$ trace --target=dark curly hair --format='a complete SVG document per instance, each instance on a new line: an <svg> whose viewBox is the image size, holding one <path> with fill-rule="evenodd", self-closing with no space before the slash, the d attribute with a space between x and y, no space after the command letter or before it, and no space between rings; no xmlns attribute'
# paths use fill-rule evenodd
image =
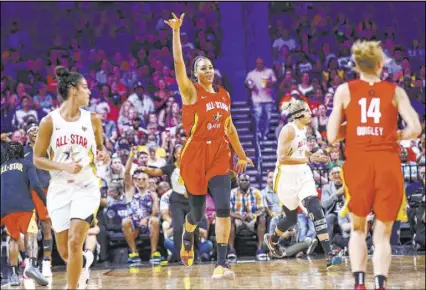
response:
<svg viewBox="0 0 426 290"><path fill-rule="evenodd" d="M83 77L80 73L76 72L70 72L69 70L62 66L57 66L56 69L56 74L58 82L57 91L62 100L66 101L68 98L68 89L72 87L77 87L77 84L79 80L83 78Z"/></svg>
<svg viewBox="0 0 426 290"><path fill-rule="evenodd" d="M17 159L24 158L24 147L20 142L16 142L12 141L13 142L9 142L7 148L5 157L5 161L8 161L13 159Z"/></svg>

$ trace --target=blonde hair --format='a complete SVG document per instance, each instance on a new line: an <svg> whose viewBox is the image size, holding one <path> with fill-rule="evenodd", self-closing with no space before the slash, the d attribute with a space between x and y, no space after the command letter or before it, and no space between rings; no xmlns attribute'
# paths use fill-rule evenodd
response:
<svg viewBox="0 0 426 290"><path fill-rule="evenodd" d="M284 110L288 111L289 114L294 118L300 117L303 113L305 108L306 103L302 100L293 99L289 102L284 102L282 105L281 109Z"/></svg>
<svg viewBox="0 0 426 290"><path fill-rule="evenodd" d="M352 55L355 62L355 66L354 70L359 73L377 74L378 64L383 65L387 60L382 48L380 41L374 41L356 40L351 49Z"/></svg>

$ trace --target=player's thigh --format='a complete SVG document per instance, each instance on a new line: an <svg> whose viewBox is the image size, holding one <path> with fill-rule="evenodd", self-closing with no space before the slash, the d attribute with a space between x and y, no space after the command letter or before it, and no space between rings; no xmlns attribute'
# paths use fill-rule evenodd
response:
<svg viewBox="0 0 426 290"><path fill-rule="evenodd" d="M206 155L205 144L201 142L188 141L183 150L181 155L180 174L187 191L194 195L206 194L207 190L208 182L206 178L207 167L206 160Z"/></svg>
<svg viewBox="0 0 426 290"><path fill-rule="evenodd" d="M357 216L362 217L366 217L371 211L373 205L374 193L374 170L370 161L366 159L361 159L365 161L360 163L360 160L350 161L346 161L343 165L341 175L343 178L345 189L345 199L350 201L348 203L349 210Z"/></svg>
<svg viewBox="0 0 426 290"><path fill-rule="evenodd" d="M298 194L297 192L299 202L302 206L301 202L306 198L312 196L318 196L318 194L313 176L311 171L309 168L309 172L305 172L301 180L300 189L298 189Z"/></svg>
<svg viewBox="0 0 426 290"><path fill-rule="evenodd" d="M385 160L380 160L381 162L375 166L375 187L376 189L373 207L377 219L383 222L388 222L395 221L401 208L404 197L404 181L400 165L399 157L392 154L389 154L386 159L386 163L382 163ZM381 165L385 164L385 166Z"/></svg>
<svg viewBox="0 0 426 290"><path fill-rule="evenodd" d="M298 192L300 185L298 181L295 177L290 174L284 172L279 177L278 181L278 185L276 186L277 192L280 202L290 210L296 210L299 205Z"/></svg>
<svg viewBox="0 0 426 290"><path fill-rule="evenodd" d="M86 221L90 226L95 220L100 204L100 190L98 186L95 182L93 182L86 186L88 187L80 186L76 185L71 204L70 211L70 219L78 219Z"/></svg>

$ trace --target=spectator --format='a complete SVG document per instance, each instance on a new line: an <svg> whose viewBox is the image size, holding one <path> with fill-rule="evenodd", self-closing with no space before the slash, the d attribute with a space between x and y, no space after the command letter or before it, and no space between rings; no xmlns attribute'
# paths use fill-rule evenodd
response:
<svg viewBox="0 0 426 290"><path fill-rule="evenodd" d="M22 101L22 107L21 109L16 111L12 124L16 127L21 128L25 127L25 124L31 120L34 122L38 123L38 116L36 111L31 108L31 97L27 96L24 96L21 101Z"/></svg>
<svg viewBox="0 0 426 290"><path fill-rule="evenodd" d="M47 85L41 82L38 86L38 94L33 97L33 102L36 109L42 109L45 113L49 113L52 109L54 105L54 100L52 96L47 92Z"/></svg>
<svg viewBox="0 0 426 290"><path fill-rule="evenodd" d="M274 73L272 69L264 67L263 59L259 58L256 61L256 69L249 72L247 76L245 81L246 85L251 91L251 96L253 104L254 115L256 127L256 133L259 134L262 140L267 140L267 135L269 132L269 127L271 116L274 106L274 102L272 94L272 88L277 81ZM261 119L265 120L265 124L263 132L261 134L260 127L260 121Z"/></svg>
<svg viewBox="0 0 426 290"><path fill-rule="evenodd" d="M129 263L140 263L140 258L136 248L135 240L139 234L148 235L150 236L151 246L151 258L150 262L154 264L159 264L161 261L161 255L157 250L159 235L159 203L157 194L148 190L148 175L141 170L137 170L131 175L130 171L133 159L133 154L130 154L125 167L125 178L124 182L125 186L126 200L128 203L128 217L123 220L122 224L125 237L131 251L129 254Z"/></svg>
<svg viewBox="0 0 426 290"><path fill-rule="evenodd" d="M239 187L231 191L231 231L229 239L229 244L228 259L232 261L236 261L237 257L234 245L236 235L244 228L252 232L257 234L258 241L256 255L256 259L261 261L266 259L266 255L262 248L263 240L266 228L265 208L263 202L263 198L259 190L250 186L250 177L246 174L241 174L239 177Z"/></svg>
<svg viewBox="0 0 426 290"><path fill-rule="evenodd" d="M326 114L327 111L325 106L324 105L320 105L317 110L315 115L312 119L312 124L314 129L318 131L321 135L321 136L325 137L327 126L328 121L328 117Z"/></svg>
<svg viewBox="0 0 426 290"><path fill-rule="evenodd" d="M263 203L265 207L265 210L267 214L267 229L269 229L271 224L271 219L276 216L277 216L282 213L282 208L278 196L275 192L273 188L274 178L274 171L268 171L267 176L267 184L266 186L261 192L263 199Z"/></svg>
<svg viewBox="0 0 426 290"><path fill-rule="evenodd" d="M103 60L101 63L101 69L96 74L96 82L102 85L107 84L108 78L109 68L109 64L107 60Z"/></svg>
<svg viewBox="0 0 426 290"><path fill-rule="evenodd" d="M328 169L330 170L337 166L342 168L343 162L340 149L339 147L332 147L330 153L330 161L327 165Z"/></svg>
<svg viewBox="0 0 426 290"><path fill-rule="evenodd" d="M101 177L105 180L108 187L113 183L117 183L122 185L123 187L124 185L124 167L121 160L118 155L114 155L111 159L110 163L107 168L105 172L103 173Z"/></svg>
<svg viewBox="0 0 426 290"><path fill-rule="evenodd" d="M118 131L115 122L107 119L108 111L105 107L101 107L98 105L97 109L97 113L98 113L101 120L104 134L104 139L108 139L113 143L117 140L118 136Z"/></svg>
<svg viewBox="0 0 426 290"><path fill-rule="evenodd" d="M149 113L154 112L155 109L154 104L150 97L146 94L144 92L144 88L143 83L139 81L135 83L133 87L135 92L131 95L129 96L128 101L132 104L139 116L140 116L145 119L146 119Z"/></svg>
<svg viewBox="0 0 426 290"><path fill-rule="evenodd" d="M335 229L338 224L338 219L339 213L344 204L344 187L340 175L341 170L340 166L336 166L331 169L330 174L330 182L322 187L321 197L321 201L323 205L326 214L326 218L328 229L328 234L331 242L332 240Z"/></svg>
<svg viewBox="0 0 426 290"><path fill-rule="evenodd" d="M416 163L408 160L408 149L402 146L401 145L400 157L403 174L406 183L409 182L413 181L417 179L417 170Z"/></svg>
<svg viewBox="0 0 426 290"><path fill-rule="evenodd" d="M314 89L310 82L310 73L308 72L303 72L302 75L301 82L298 86L297 88L298 90L301 94L306 96L307 93L313 91Z"/></svg>
<svg viewBox="0 0 426 290"><path fill-rule="evenodd" d="M166 120L169 120L169 116L171 113L171 108L174 103L176 103L175 98L172 96L168 98L165 104L165 107L161 109L158 115L158 122L159 126L163 128L170 127L172 126L166 126Z"/></svg>
<svg viewBox="0 0 426 290"><path fill-rule="evenodd" d="M149 158L148 159L148 165L149 167L153 167L160 168L166 165L166 161L164 158L158 157L157 152L158 148L159 149L158 145L154 144L153 144L148 147Z"/></svg>
<svg viewBox="0 0 426 290"><path fill-rule="evenodd" d="M168 89L167 84L164 79L160 79L158 83L158 89L154 94L154 102L155 108L157 111L162 108L165 103L167 102L168 98L174 95L174 93Z"/></svg>

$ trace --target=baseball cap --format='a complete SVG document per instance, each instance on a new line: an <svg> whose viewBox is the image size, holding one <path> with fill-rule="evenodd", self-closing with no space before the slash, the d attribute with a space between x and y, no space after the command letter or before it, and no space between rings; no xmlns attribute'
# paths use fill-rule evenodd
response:
<svg viewBox="0 0 426 290"><path fill-rule="evenodd" d="M133 89L136 89L142 87L140 88L144 88L144 86L142 82L140 81L136 81L133 86Z"/></svg>
<svg viewBox="0 0 426 290"><path fill-rule="evenodd" d="M296 90L292 90L291 93L291 95L300 95L300 92Z"/></svg>

